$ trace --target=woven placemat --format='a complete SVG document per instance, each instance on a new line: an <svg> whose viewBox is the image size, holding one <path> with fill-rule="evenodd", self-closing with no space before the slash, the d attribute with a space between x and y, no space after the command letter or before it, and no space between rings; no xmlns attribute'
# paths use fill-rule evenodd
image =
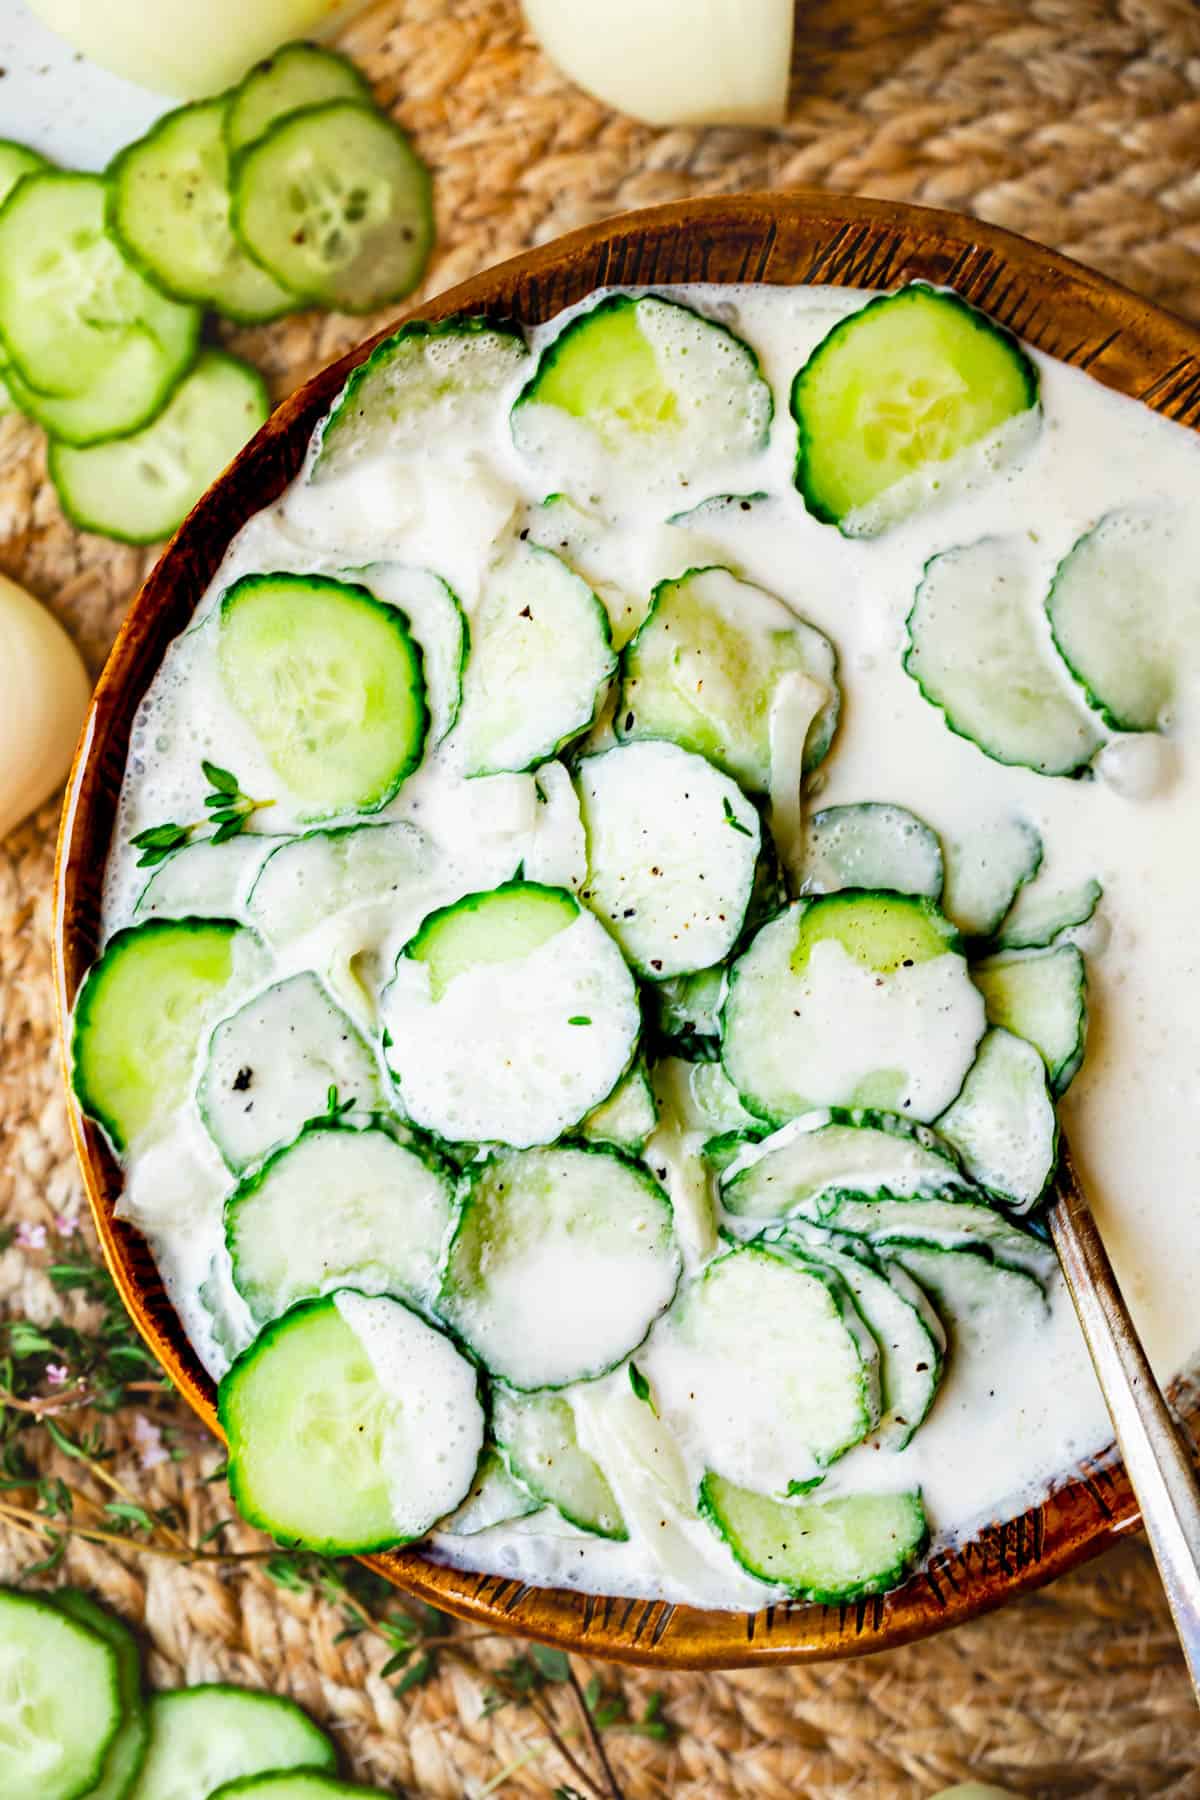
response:
<svg viewBox="0 0 1200 1800"><path fill-rule="evenodd" d="M390 0L363 13L343 38L434 167L441 243L426 284L431 293L522 247L626 208L716 190L806 184L958 207L1061 248L1182 312L1200 319L1200 14L1190 0L816 0L801 6L789 124L777 132L651 130L614 115L564 82L525 36L515 0ZM1148 1554L1134 1542L1054 1587L940 1639L849 1665L705 1676L605 1671L637 1717L656 1688L675 1729L668 1743L611 1731L608 1749L629 1800L926 1795L971 1773L1031 1796L1200 1796L1195 1711ZM419 1796L546 1795L570 1777L537 1721L516 1707L482 1718L486 1674L512 1647L484 1643L400 1700L379 1673L388 1653L370 1637L339 1641L342 1612L311 1592L283 1592L260 1568L187 1567L76 1542L65 1557L66 1573L97 1590L143 1632L157 1686L225 1678L291 1693L336 1734L357 1777ZM65 1305L44 1272L81 1213L53 1047L49 954L54 804L0 844L0 1219L26 1227L0 1258L0 1310L44 1321ZM0 566L52 605L97 670L148 557L68 530L47 481L41 437L19 419L0 421ZM170 1412L177 1461L157 1461L155 1432L125 1413L105 1424L117 1471L150 1505L175 1504L190 1530L202 1531L229 1510L223 1486L198 1484L217 1456L196 1426ZM277 398L373 324L307 316L227 337L267 373ZM0 1533L0 1579L29 1561L29 1543Z"/></svg>

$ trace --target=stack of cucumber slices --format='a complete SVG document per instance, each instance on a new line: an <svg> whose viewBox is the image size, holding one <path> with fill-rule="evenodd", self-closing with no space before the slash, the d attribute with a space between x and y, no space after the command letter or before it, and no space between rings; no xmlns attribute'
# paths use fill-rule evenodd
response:
<svg viewBox="0 0 1200 1800"><path fill-rule="evenodd" d="M65 513L79 527L132 543L152 543L168 536L268 414L267 388L255 369L201 340L204 308L238 324L257 324L309 305L362 313L395 301L417 285L432 245L429 175L399 128L373 105L367 82L353 65L331 51L297 42L252 69L236 90L175 110L118 155L103 176L56 170L24 146L0 140L0 371L9 400L50 434L49 469Z"/></svg>
<svg viewBox="0 0 1200 1800"><path fill-rule="evenodd" d="M298 493L342 498L366 468L392 475L458 441L476 451L506 425L534 502L497 526L477 591L459 600L442 568L360 557L333 541L298 571L236 563L181 644L210 743L234 743L255 800L206 762L216 832L150 821L135 768L123 816L153 871L84 981L74 1013L74 1091L128 1168L127 1213L149 1232L215 1376L234 1492L244 1514L287 1544L365 1552L427 1538L485 1568L511 1536L606 1540L646 1559L638 1580L686 1594L689 1569L707 1561L751 1596L842 1600L899 1582L927 1542L917 1448L947 1371L981 1356L980 1344L1045 1322L1055 1259L1031 1219L1057 1166L1056 1104L1082 1059L1088 1014L1081 935L1101 889L1047 884L1040 831L1019 809L956 841L886 797L814 808L807 796L836 739L842 694L832 641L737 566L678 566L678 537L758 504L771 434L790 434L807 517L856 535L894 529L958 480L981 481L1038 422L1036 373L1023 350L953 296L916 286L850 314L815 349L781 418L755 353L729 329L671 296L607 295L533 352L517 330L476 318L405 326L358 367L316 434ZM1003 701L978 681L956 594L970 550L931 565L916 601L909 666L944 705L950 687L989 752ZM1067 685L1010 710L1011 746L1043 772L1075 770L1106 729ZM637 593L614 551L613 520L630 482L652 496L677 562ZM1054 630L1088 636L1066 569L1055 584ZM226 103L229 140L261 123L244 96ZM354 98L293 115L299 140ZM204 1172L177 1217L168 1205L184 1166ZM186 1213L188 1277L170 1242Z"/></svg>

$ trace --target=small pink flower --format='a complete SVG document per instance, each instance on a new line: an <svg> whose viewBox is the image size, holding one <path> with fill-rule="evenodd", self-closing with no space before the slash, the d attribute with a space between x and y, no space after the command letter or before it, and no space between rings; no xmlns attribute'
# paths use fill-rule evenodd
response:
<svg viewBox="0 0 1200 1800"><path fill-rule="evenodd" d="M134 1439L139 1451L139 1460L143 1470L149 1470L167 1461L168 1453L164 1445L160 1427L138 1413L134 1418L133 1431Z"/></svg>
<svg viewBox="0 0 1200 1800"><path fill-rule="evenodd" d="M28 1250L40 1250L46 1247L47 1232L44 1224L22 1221L17 1228L14 1241L20 1248Z"/></svg>
<svg viewBox="0 0 1200 1800"><path fill-rule="evenodd" d="M54 1225L58 1237L66 1239L72 1237L78 1232L79 1226L78 1219L75 1215L60 1214L55 1216Z"/></svg>
<svg viewBox="0 0 1200 1800"><path fill-rule="evenodd" d="M69 1369L64 1363L51 1362L46 1365L45 1372L45 1377L49 1385L53 1387L60 1387L65 1385L69 1377Z"/></svg>

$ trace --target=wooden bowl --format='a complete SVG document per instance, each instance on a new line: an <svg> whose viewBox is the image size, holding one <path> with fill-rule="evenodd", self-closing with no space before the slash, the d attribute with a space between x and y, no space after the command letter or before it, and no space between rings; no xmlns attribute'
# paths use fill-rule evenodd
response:
<svg viewBox="0 0 1200 1800"><path fill-rule="evenodd" d="M634 213L537 248L453 289L419 310L430 319L465 310L537 324L604 284L719 283L823 283L878 290L916 278L952 287L1034 345L1180 423L1200 424L1200 332L1071 261L1002 231L948 213L829 194L762 194L691 201ZM1110 1451L1086 1469L1064 1470L1060 1485L1042 1505L994 1523L954 1551L943 1550L894 1593L841 1606L774 1605L756 1613L709 1611L652 1601L587 1596L439 1566L416 1549L373 1557L372 1566L407 1591L457 1616L602 1657L673 1667L726 1667L855 1655L899 1644L972 1617L1094 1555L1139 1523L1125 1472ZM285 402L193 510L129 610L86 720L65 803L56 876L57 998L63 1044L73 995L98 949L101 885L134 714L169 642L186 625L234 533L298 473L312 429L374 339L325 369ZM215 1390L181 1331L141 1235L113 1215L121 1176L99 1133L81 1116L67 1090L73 1136L105 1256L130 1314L159 1361L209 1428L216 1432Z"/></svg>

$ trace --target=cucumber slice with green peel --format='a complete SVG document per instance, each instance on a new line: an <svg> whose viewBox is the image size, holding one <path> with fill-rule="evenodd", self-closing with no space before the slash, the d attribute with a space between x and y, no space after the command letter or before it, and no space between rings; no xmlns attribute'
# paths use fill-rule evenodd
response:
<svg viewBox="0 0 1200 1800"><path fill-rule="evenodd" d="M550 758L593 724L616 666L607 613L589 587L552 553L522 543L489 572L473 628L458 730L470 776L526 770Z"/></svg>
<svg viewBox="0 0 1200 1800"><path fill-rule="evenodd" d="M331 1554L363 1553L410 1542L424 1535L467 1496L483 1449L484 1421L475 1368L446 1336L397 1300L342 1291L298 1306L267 1327L222 1379L218 1393L219 1418L229 1443L229 1485L242 1517L285 1543Z"/></svg>
<svg viewBox="0 0 1200 1800"><path fill-rule="evenodd" d="M758 454L766 447L773 411L773 399L753 351L729 330L680 303L655 296L620 294L606 297L574 316L545 349L512 410L512 431L518 450L536 466L549 460L576 471L582 492L610 480L679 490L700 475L718 480L720 468Z"/></svg>
<svg viewBox="0 0 1200 1800"><path fill-rule="evenodd" d="M571 1402L564 1396L550 1393L518 1393L498 1384L492 1392L493 1427L512 1471L539 1500L554 1507L570 1524L599 1536L624 1542L629 1535L616 1498L598 1463L580 1446Z"/></svg>
<svg viewBox="0 0 1200 1800"><path fill-rule="evenodd" d="M657 1104L644 1064L639 1063L625 1075L609 1097L584 1118L579 1134L590 1142L613 1145L632 1154L640 1153L659 1122Z"/></svg>
<svg viewBox="0 0 1200 1800"><path fill-rule="evenodd" d="M566 887L578 895L587 883L587 845L578 796L569 771L561 761L550 761L539 766L532 776L537 798L536 823L523 859L524 872L527 879L544 885Z"/></svg>
<svg viewBox="0 0 1200 1800"><path fill-rule="evenodd" d="M763 1122L747 1111L719 1061L693 1063L688 1072L688 1087L697 1125L705 1129L744 1135L747 1142L767 1135Z"/></svg>
<svg viewBox="0 0 1200 1800"><path fill-rule="evenodd" d="M816 684L818 705L803 742L803 768L813 770L826 756L836 727L840 703L835 652L829 640L774 596L723 568L696 569L656 586L647 618L622 654L621 685L615 720L619 737L668 739L704 756L752 792L766 794L772 786L772 706L780 683L791 674Z"/></svg>
<svg viewBox="0 0 1200 1800"><path fill-rule="evenodd" d="M760 1142L766 1128L758 1121L758 1129L739 1127L729 1127L708 1138L701 1146L700 1154L707 1166L719 1177L723 1176L733 1163L750 1147Z"/></svg>
<svg viewBox="0 0 1200 1800"><path fill-rule="evenodd" d="M817 1200L813 1207L813 1219L838 1232L867 1239L879 1255L898 1256L909 1267L901 1251L913 1246L941 1251L965 1251L1022 1274L1042 1286L1054 1276L1058 1264L1050 1247L994 1208L965 1199L926 1198L892 1199L885 1194L875 1199L837 1193Z"/></svg>
<svg viewBox="0 0 1200 1800"><path fill-rule="evenodd" d="M701 1061L713 1060L719 1056L720 1010L723 998L726 971L723 965L656 982L647 994L653 1005L658 1031L669 1046L686 1060Z"/></svg>
<svg viewBox="0 0 1200 1800"><path fill-rule="evenodd" d="M130 1800L194 1800L233 1780L262 1773L306 1769L329 1772L337 1765L333 1744L294 1702L284 1697L217 1684L201 1684L180 1690L155 1693L149 1701L151 1740L145 1765Z"/></svg>
<svg viewBox="0 0 1200 1800"><path fill-rule="evenodd" d="M10 139L0 138L0 206L4 202L19 180L27 175L45 172L52 168L50 162L38 152L25 145Z"/></svg>
<svg viewBox="0 0 1200 1800"><path fill-rule="evenodd" d="M52 1596L54 1605L81 1626L91 1631L112 1647L117 1659L121 1723L106 1753L99 1780L86 1791L86 1800L127 1800L145 1758L149 1734L147 1710L142 1691L141 1659L137 1642L127 1627L115 1616L78 1589L57 1589Z"/></svg>
<svg viewBox="0 0 1200 1800"><path fill-rule="evenodd" d="M224 1785L208 1796L208 1800L390 1800L383 1790L369 1789L346 1783L324 1774L306 1771L282 1771L247 1777Z"/></svg>
<svg viewBox="0 0 1200 1800"><path fill-rule="evenodd" d="M1006 1029L1035 1045L1048 1068L1053 1094L1062 1096L1082 1065L1088 1025L1086 968L1083 956L1074 944L1062 944L1045 951L1007 952L974 964L972 974L984 998L989 1023Z"/></svg>
<svg viewBox="0 0 1200 1800"><path fill-rule="evenodd" d="M304 107L339 99L372 104L371 86L353 62L335 52L308 42L289 43L252 67L240 83L225 99L224 135L231 154L258 140L279 120Z"/></svg>
<svg viewBox="0 0 1200 1800"><path fill-rule="evenodd" d="M637 1347L674 1295L682 1266L667 1194L645 1166L609 1147L579 1145L497 1154L472 1171L445 1260L439 1312L495 1376L518 1390L557 1388L604 1374ZM540 1296L536 1310L528 1302L533 1292Z"/></svg>
<svg viewBox="0 0 1200 1800"><path fill-rule="evenodd" d="M520 1148L551 1142L576 1125L610 1095L632 1061L641 1023L635 982L615 942L569 891L518 881L461 900L433 914L401 953L380 1004L387 1061L409 1119L450 1142L510 1144Z"/></svg>
<svg viewBox="0 0 1200 1800"><path fill-rule="evenodd" d="M955 463L971 450L995 444L997 460L1003 460L998 435L1038 406L1038 377L1032 362L1011 335L950 292L916 284L871 301L836 325L818 345L793 382L790 407L799 432L795 480L810 514L849 536L872 536L931 501L956 475Z"/></svg>
<svg viewBox="0 0 1200 1800"><path fill-rule="evenodd" d="M434 323L411 321L381 343L353 372L320 429L309 479L317 483L345 474L359 461L384 453L403 453L455 435L481 432L490 423L500 390L517 379L529 356L521 333L478 317L460 317Z"/></svg>
<svg viewBox="0 0 1200 1800"><path fill-rule="evenodd" d="M0 1767L0 1800L79 1800L101 1779L122 1723L120 1670L117 1654L109 1641L45 1600L13 1591L0 1590L0 1739L4 1752Z"/></svg>
<svg viewBox="0 0 1200 1800"><path fill-rule="evenodd" d="M194 841L169 854L154 870L135 903L134 916L139 921L150 918L182 919L188 917L237 918L246 910L248 892L256 874L277 840L253 833L243 833L218 844L207 838Z"/></svg>
<svg viewBox="0 0 1200 1800"><path fill-rule="evenodd" d="M886 1194L899 1198L944 1193L967 1186L952 1151L930 1130L893 1115L870 1112L856 1114L823 1110L797 1119L765 1139L744 1148L722 1176L721 1199L725 1211L738 1217L759 1220L778 1219L826 1194Z"/></svg>
<svg viewBox="0 0 1200 1800"><path fill-rule="evenodd" d="M992 819L960 838L948 841L942 908L966 939L987 939L997 931L1024 886L1039 872L1043 857L1043 844L1038 830L1026 819L1012 815Z"/></svg>
<svg viewBox="0 0 1200 1800"><path fill-rule="evenodd" d="M1094 878L1089 878L1068 890L1047 891L1042 882L1026 888L1020 893L1004 919L994 941L997 950L1011 950L1048 947L1064 932L1088 922L1094 914L1103 893L1102 884Z"/></svg>
<svg viewBox="0 0 1200 1800"><path fill-rule="evenodd" d="M525 540L556 555L581 577L601 601L608 615L614 648L621 652L643 621L649 605L648 598L629 592L614 569L614 547L611 531L603 519L581 508L565 494L554 494L529 509Z"/></svg>
<svg viewBox="0 0 1200 1800"><path fill-rule="evenodd" d="M824 894L847 888L882 889L939 900L945 879L942 849L935 833L921 820L902 806L883 802L863 802L826 808L811 815L801 859L803 893Z"/></svg>
<svg viewBox="0 0 1200 1800"><path fill-rule="evenodd" d="M421 278L434 240L430 175L402 130L390 118L355 100L333 100L288 113L232 158L232 227L243 246L280 284L304 300L351 313L365 313L405 296Z"/></svg>
<svg viewBox="0 0 1200 1800"><path fill-rule="evenodd" d="M1086 769L1104 738L1055 652L1041 611L1036 564L1028 545L1014 538L986 538L974 544L941 552L927 563L907 621L907 645L902 663L926 700L941 710L948 728L999 763L1026 766L1046 776L1078 776Z"/></svg>
<svg viewBox="0 0 1200 1800"><path fill-rule="evenodd" d="M200 1042L232 988L247 975L260 948L254 937L231 921L189 918L177 921L152 920L116 933L85 978L74 1006L71 1046L73 1086L82 1110L102 1126L118 1152L125 1149L185 1102L191 1088Z"/></svg>
<svg viewBox="0 0 1200 1800"><path fill-rule="evenodd" d="M758 1241L718 1255L682 1293L666 1326L656 1334L651 1371L655 1397L663 1419L699 1448L710 1466L731 1478L784 1494L813 1484L832 1463L870 1434L880 1420L879 1351L844 1281L833 1269Z"/></svg>
<svg viewBox="0 0 1200 1800"><path fill-rule="evenodd" d="M244 1172L327 1111L332 1088L341 1107L352 1100L358 1112L382 1110L385 1098L374 1054L348 1016L337 1007L315 974L307 970L274 983L214 1028L198 1090L199 1109L207 1129L230 1170Z"/></svg>
<svg viewBox="0 0 1200 1800"><path fill-rule="evenodd" d="M451 1215L451 1172L428 1153L402 1142L382 1127L352 1130L335 1125L310 1126L237 1187L224 1204L225 1233L234 1283L258 1325L279 1317L296 1303L342 1287L423 1303L431 1293Z"/></svg>
<svg viewBox="0 0 1200 1800"><path fill-rule="evenodd" d="M131 435L85 448L51 441L47 466L65 515L79 528L135 545L152 544L172 535L202 494L265 421L270 409L266 386L258 372L237 359L215 350L204 350L153 422Z"/></svg>
<svg viewBox="0 0 1200 1800"><path fill-rule="evenodd" d="M937 1123L938 1132L954 1147L971 1179L1012 1210L1025 1213L1035 1206L1050 1185L1057 1164L1058 1126L1042 1057L1033 1045L1003 1029L993 1028L986 1033L959 1097Z"/></svg>
<svg viewBox="0 0 1200 1800"><path fill-rule="evenodd" d="M234 235L230 221L229 160L224 133L229 97L221 95L175 109L119 154L109 167L108 224L126 256L162 291L176 300L210 306L243 325L273 320L296 308L297 299L245 253Z"/></svg>
<svg viewBox="0 0 1200 1800"><path fill-rule="evenodd" d="M427 837L409 822L323 828L275 844L262 863L245 902L248 915L269 943L286 946L340 912L377 901L395 910L427 906L436 854ZM235 838L227 848L245 840Z"/></svg>
<svg viewBox="0 0 1200 1800"><path fill-rule="evenodd" d="M541 1502L510 1470L499 1451L490 1447L485 1450L475 1479L464 1501L438 1525L437 1530L460 1536L471 1536L499 1524L517 1520L539 1510Z"/></svg>
<svg viewBox="0 0 1200 1800"><path fill-rule="evenodd" d="M762 928L732 967L722 1013L722 1063L748 1109L775 1125L825 1107L881 1109L928 1123L957 1095L984 1028L984 1004L971 979L958 935L930 901L920 897L848 890L796 902Z"/></svg>
<svg viewBox="0 0 1200 1800"><path fill-rule="evenodd" d="M1043 1286L1032 1275L998 1259L993 1261L968 1248L898 1245L888 1253L888 1263L898 1263L926 1293L938 1312L948 1336L947 1360L954 1373L956 1403L967 1416L982 1422L991 1416L997 1432L1012 1432L1012 1417L1007 1403L996 1395L995 1369L997 1356L1017 1362L1037 1354L1037 1340L1047 1324L1048 1310Z"/></svg>
<svg viewBox="0 0 1200 1800"><path fill-rule="evenodd" d="M377 600L366 588L319 575L279 574L244 576L224 592L220 605L217 665L228 697L254 733L277 776L302 800L306 818L320 818L346 811L375 812L387 803L423 757L428 720L421 655L402 612Z"/></svg>
<svg viewBox="0 0 1200 1800"><path fill-rule="evenodd" d="M11 366L7 378L19 405L55 435L81 445L134 432L156 415L194 358L200 319L197 309L166 299L123 256L105 226L106 183L101 177L47 171L23 177L0 209L0 338Z"/></svg>
<svg viewBox="0 0 1200 1800"><path fill-rule="evenodd" d="M740 934L750 901L761 844L759 815L734 781L702 758L671 743L628 743L579 761L575 777L588 849L588 880L581 896L608 927L637 973L652 981L708 969L728 955Z"/></svg>
<svg viewBox="0 0 1200 1800"><path fill-rule="evenodd" d="M435 748L447 735L458 716L469 647L469 628L460 600L447 583L430 571L397 564L377 563L352 572L378 599L398 609L408 621L410 631L420 648L430 717L428 747Z"/></svg>
<svg viewBox="0 0 1200 1800"><path fill-rule="evenodd" d="M919 1491L888 1494L863 1493L824 1500L784 1501L739 1486L710 1471L702 1479L698 1508L747 1571L766 1582L786 1588L794 1598L821 1604L842 1604L864 1595L881 1593L900 1584L926 1545L929 1533Z"/></svg>

